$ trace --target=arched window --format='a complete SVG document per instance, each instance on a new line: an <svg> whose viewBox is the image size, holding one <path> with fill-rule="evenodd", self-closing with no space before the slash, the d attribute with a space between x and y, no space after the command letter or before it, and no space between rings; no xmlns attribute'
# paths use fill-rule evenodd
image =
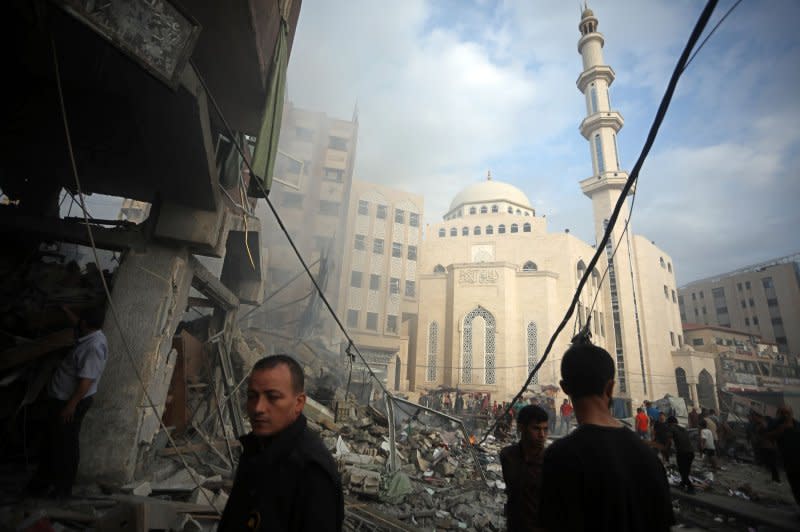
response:
<svg viewBox="0 0 800 532"><path fill-rule="evenodd" d="M506 232L506 228L504 224L500 224L498 227L498 234L503 234Z"/></svg>
<svg viewBox="0 0 800 532"><path fill-rule="evenodd" d="M511 224L510 228L510 232L513 233L518 233L518 225L516 224Z"/></svg>
<svg viewBox="0 0 800 532"><path fill-rule="evenodd" d="M499 210L498 205L494 204L493 206L492 204L491 211L493 213L498 213Z"/></svg>
<svg viewBox="0 0 800 532"><path fill-rule="evenodd" d="M469 234L469 228L465 226L466 227L462 227L462 236L468 236Z"/></svg>
<svg viewBox="0 0 800 532"><path fill-rule="evenodd" d="M590 90L591 108L591 113L595 113L598 112L598 105L597 92L596 87L592 86Z"/></svg>
<svg viewBox="0 0 800 532"><path fill-rule="evenodd" d="M659 260L660 265L662 268L666 268L666 264L664 259L662 258L664 257L660 257Z"/></svg>
<svg viewBox="0 0 800 532"><path fill-rule="evenodd" d="M473 206L474 207L470 207L469 212L470 215L474 215L477 212L475 207Z"/></svg>
<svg viewBox="0 0 800 532"><path fill-rule="evenodd" d="M524 214L524 216L528 217L529 215L530 217L530 213L529 211L525 211Z"/></svg>
<svg viewBox="0 0 800 532"><path fill-rule="evenodd" d="M702 408L716 409L717 407L715 399L715 388L713 378L707 370L703 369L698 376L697 392L699 406Z"/></svg>
<svg viewBox="0 0 800 532"><path fill-rule="evenodd" d="M598 287L599 283L600 277L599 273L597 269L593 269L591 277L592 277L592 286L596 288Z"/></svg>
<svg viewBox="0 0 800 532"><path fill-rule="evenodd" d="M521 214L521 210L519 209L517 209L516 212L517 215L520 215Z"/></svg>
<svg viewBox="0 0 800 532"><path fill-rule="evenodd" d="M672 267L671 263L667 263L667 268L669 273L672 273Z"/></svg>
<svg viewBox="0 0 800 532"><path fill-rule="evenodd" d="M513 214L513 207L509 206L507 209L507 211L509 214Z"/></svg>
<svg viewBox="0 0 800 532"><path fill-rule="evenodd" d="M457 229L454 227L450 229L450 236L453 237L457 236Z"/></svg>
<svg viewBox="0 0 800 532"><path fill-rule="evenodd" d="M579 261L577 265L577 275L579 281L583 276L584 275L586 270L586 266L583 260L579 260Z"/></svg>
<svg viewBox="0 0 800 532"><path fill-rule="evenodd" d="M538 268L536 264L532 261L527 261L523 266L523 271L538 271Z"/></svg>
<svg viewBox="0 0 800 532"><path fill-rule="evenodd" d="M675 373L678 395L685 400L687 404L691 404L691 397L689 385L687 381L685 369L679 367L675 369Z"/></svg>
<svg viewBox="0 0 800 532"><path fill-rule="evenodd" d="M438 232L439 237L445 237L446 235L446 231L444 228L440 228Z"/></svg>
<svg viewBox="0 0 800 532"><path fill-rule="evenodd" d="M538 362L538 343L537 326L535 322L532 321L528 323L526 332L527 334L527 354L528 374L531 373ZM538 384L538 372L531 382L534 384Z"/></svg>
<svg viewBox="0 0 800 532"><path fill-rule="evenodd" d="M427 368L426 379L429 383L435 381L437 377L437 361L438 345L439 327L437 322L434 321L429 324L428 339Z"/></svg>
<svg viewBox="0 0 800 532"><path fill-rule="evenodd" d="M480 212L481 214L485 214L488 213L488 209L486 205L480 207Z"/></svg>
<svg viewBox="0 0 800 532"><path fill-rule="evenodd" d="M475 226L473 230L473 234L476 235L481 235L481 227L479 226Z"/></svg>
<svg viewBox="0 0 800 532"><path fill-rule="evenodd" d="M594 144L597 162L598 169L598 173L602 173L605 172L605 165L600 135L596 134L594 137Z"/></svg>
<svg viewBox="0 0 800 532"><path fill-rule="evenodd" d="M433 272L438 274L439 273L446 273L446 271L443 265L439 264L437 264L434 268Z"/></svg>
<svg viewBox="0 0 800 532"><path fill-rule="evenodd" d="M488 235L492 235L494 232L493 226L491 225L487 225L485 229L485 234Z"/></svg>
<svg viewBox="0 0 800 532"><path fill-rule="evenodd" d="M531 232L531 224L529 223L525 223L523 226L523 232Z"/></svg>
<svg viewBox="0 0 800 532"><path fill-rule="evenodd" d="M496 364L495 353L496 349L495 332L496 328L494 316L484 308L479 306L468 313L463 322L462 359L462 382L466 384L472 384L473 357L483 355L484 377L484 384L495 384L496 380L495 368ZM476 348L475 353L472 348Z"/></svg>

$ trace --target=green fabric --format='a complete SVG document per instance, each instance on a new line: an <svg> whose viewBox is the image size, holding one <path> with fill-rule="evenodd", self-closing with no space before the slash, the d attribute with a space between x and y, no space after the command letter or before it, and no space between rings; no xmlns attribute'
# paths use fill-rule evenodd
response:
<svg viewBox="0 0 800 532"><path fill-rule="evenodd" d="M267 97L261 126L257 138L252 161L252 168L255 173L251 180L249 195L255 197L265 197L264 192L252 179L260 178L264 189L269 192L271 186L281 126L285 91L286 77L288 62L288 29L286 21L281 18L279 33L272 62L267 93Z"/></svg>
<svg viewBox="0 0 800 532"><path fill-rule="evenodd" d="M412 493L413 489L410 479L406 474L400 471L396 471L395 473L391 473L384 477L385 484L381 492L380 500L392 504L397 504L401 503L407 494Z"/></svg>

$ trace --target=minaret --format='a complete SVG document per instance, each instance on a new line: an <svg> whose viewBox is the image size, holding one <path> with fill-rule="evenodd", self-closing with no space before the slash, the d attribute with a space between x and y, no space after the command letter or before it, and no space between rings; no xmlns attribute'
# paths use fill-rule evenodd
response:
<svg viewBox="0 0 800 532"><path fill-rule="evenodd" d="M621 114L611 109L608 89L615 77L613 69L604 63L602 48L604 44L603 34L597 32L598 20L587 6L582 13L579 28L581 36L577 46L583 61L583 71L578 78L577 86L585 96L587 115L580 125L580 132L589 142L594 175L580 182L582 192L592 200L595 226L596 242L600 241L614 207L629 175L620 168L617 148L616 135L625 123ZM647 392L642 376L644 363L639 346L628 239L620 237L629 216L628 204L624 203L606 250L606 259L609 263L606 298L604 313L607 334L607 349L614 356L617 369L616 395L644 397ZM612 260L612 252L618 241L620 246Z"/></svg>

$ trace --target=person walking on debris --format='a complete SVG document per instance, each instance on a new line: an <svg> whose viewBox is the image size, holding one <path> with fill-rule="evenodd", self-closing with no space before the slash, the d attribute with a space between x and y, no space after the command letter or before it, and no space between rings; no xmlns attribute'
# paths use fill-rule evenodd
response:
<svg viewBox="0 0 800 532"><path fill-rule="evenodd" d="M61 306L75 328L77 343L55 370L48 385L48 423L37 470L28 486L28 492L34 496L52 496L56 498L70 498L80 459L79 437L82 422L91 405L108 358L108 343L102 329L105 312L102 307L86 308L76 315L67 306Z"/></svg>
<svg viewBox="0 0 800 532"><path fill-rule="evenodd" d="M700 430L700 450L710 464L713 470L717 470L718 466L716 454L716 449L713 434L709 427L708 419L703 419L699 422Z"/></svg>
<svg viewBox="0 0 800 532"><path fill-rule="evenodd" d="M511 532L532 531L538 526L538 505L539 505L542 459L544 447L548 434L548 413L539 406L528 405L521 409L517 417L517 426L520 436L520 441L501 450L500 455L503 477L506 487L507 503L505 509L507 521L507 530Z"/></svg>
<svg viewBox="0 0 800 532"><path fill-rule="evenodd" d="M637 414L635 418L636 430L639 437L644 441L648 440L649 418L642 407L637 408Z"/></svg>
<svg viewBox="0 0 800 532"><path fill-rule="evenodd" d="M250 433L240 438L243 451L236 473L233 486L218 527L219 532L247 530L273 531L341 531L344 517L343 492L335 461L317 434L310 429L302 412L306 402L303 368L291 357L283 353L262 358L254 365L249 378L247 394L247 411L252 428Z"/></svg>
<svg viewBox="0 0 800 532"><path fill-rule="evenodd" d="M668 436L671 446L675 448L677 465L681 478L680 487L685 488L690 495L695 493L694 487L690 480L691 466L694 459L694 450L687 430L679 425L676 416L670 416L667 420L668 432Z"/></svg>
<svg viewBox="0 0 800 532"><path fill-rule="evenodd" d="M778 409L776 418L770 423L764 436L768 439L775 441L782 458L785 472L791 488L796 503L800 506L800 425L793 417L791 406L785 405Z"/></svg>
<svg viewBox="0 0 800 532"><path fill-rule="evenodd" d="M770 471L772 479L776 483L780 482L780 477L777 465L777 451L774 439L767 437L768 425L767 419L756 411L750 410L750 421L748 428L748 432L756 461L765 467Z"/></svg>
<svg viewBox="0 0 800 532"><path fill-rule="evenodd" d="M578 428L549 446L543 458L540 509L540 524L548 531L668 531L675 522L665 469L649 447L611 415L610 406L614 392L615 363L607 351L590 343L572 345L561 360L561 387L570 398L574 407Z"/></svg>
<svg viewBox="0 0 800 532"><path fill-rule="evenodd" d="M561 418L560 422L559 431L562 435L566 435L569 431L569 428L571 424L573 412L573 408L568 399L565 398L560 408L560 414Z"/></svg>
<svg viewBox="0 0 800 532"><path fill-rule="evenodd" d="M699 414L694 406L691 411L688 415L688 428L697 428L699 421Z"/></svg>

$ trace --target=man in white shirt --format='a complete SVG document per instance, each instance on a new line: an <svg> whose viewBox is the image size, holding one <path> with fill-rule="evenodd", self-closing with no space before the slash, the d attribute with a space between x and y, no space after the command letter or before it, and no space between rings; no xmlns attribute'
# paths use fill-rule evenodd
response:
<svg viewBox="0 0 800 532"><path fill-rule="evenodd" d="M48 418L37 471L28 486L29 494L36 496L70 497L80 458L79 437L82 421L91 404L108 357L108 347L106 337L101 329L105 313L103 308L90 308L82 310L79 317L66 307L62 308L75 326L77 341L74 347L55 370L48 385Z"/></svg>
<svg viewBox="0 0 800 532"><path fill-rule="evenodd" d="M707 420L704 419L699 422L700 430L700 447L701 451L708 461L710 462L712 469L717 470L718 468L715 443L712 431L709 429Z"/></svg>

